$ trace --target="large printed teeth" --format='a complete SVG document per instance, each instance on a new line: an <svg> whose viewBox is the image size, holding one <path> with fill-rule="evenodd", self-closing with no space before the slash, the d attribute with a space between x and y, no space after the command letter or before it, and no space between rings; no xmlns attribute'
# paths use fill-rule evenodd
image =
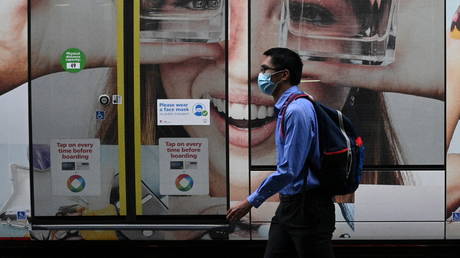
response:
<svg viewBox="0 0 460 258"><path fill-rule="evenodd" d="M236 120L248 120L249 112L248 108L250 106L248 105L236 103L230 103L229 108L229 117ZM268 106L251 104L251 120L261 119L265 119L273 117L274 113L274 107ZM220 113L225 113L225 100L223 99L209 97L212 103Z"/></svg>

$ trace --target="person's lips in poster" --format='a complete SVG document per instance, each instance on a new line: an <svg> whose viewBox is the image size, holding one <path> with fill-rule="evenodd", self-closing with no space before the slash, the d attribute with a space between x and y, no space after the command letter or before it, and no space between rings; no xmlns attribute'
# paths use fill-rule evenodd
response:
<svg viewBox="0 0 460 258"><path fill-rule="evenodd" d="M251 100L252 104L248 105L249 100L246 91L236 89L229 93L229 107L228 105L229 113L229 140L230 144L240 147L249 147L248 132L249 125L251 125L251 145L255 146L263 142L273 134L276 124L276 119L273 106L274 105L273 100L269 97L262 96L258 93L253 93ZM225 136L225 120L226 110L225 95L222 93L210 93L211 105L211 111L212 119L216 121L218 130ZM251 108L251 118L249 122L249 108Z"/></svg>

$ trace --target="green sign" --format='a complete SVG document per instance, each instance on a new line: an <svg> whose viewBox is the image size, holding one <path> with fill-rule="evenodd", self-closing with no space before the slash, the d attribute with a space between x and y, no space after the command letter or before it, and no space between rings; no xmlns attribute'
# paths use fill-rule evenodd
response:
<svg viewBox="0 0 460 258"><path fill-rule="evenodd" d="M84 53L80 49L74 48L68 48L61 56L61 63L62 67L65 71L75 73L80 71L85 68L86 62L86 57Z"/></svg>

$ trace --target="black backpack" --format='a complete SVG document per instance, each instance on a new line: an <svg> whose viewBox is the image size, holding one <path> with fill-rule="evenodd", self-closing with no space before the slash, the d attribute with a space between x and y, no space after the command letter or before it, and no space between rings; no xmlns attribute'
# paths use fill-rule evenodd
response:
<svg viewBox="0 0 460 258"><path fill-rule="evenodd" d="M316 167L310 162L310 158L307 159L304 170L309 166L319 179L321 187L334 195L341 195L355 192L359 185L362 174L364 159L364 148L362 138L358 136L350 120L339 111L326 106L313 100L311 96L307 94L294 94L290 96L281 109L280 114L282 116L281 125L281 135L284 136L284 118L288 105L298 98L305 98L312 102L317 118L318 126L320 157L320 168Z"/></svg>

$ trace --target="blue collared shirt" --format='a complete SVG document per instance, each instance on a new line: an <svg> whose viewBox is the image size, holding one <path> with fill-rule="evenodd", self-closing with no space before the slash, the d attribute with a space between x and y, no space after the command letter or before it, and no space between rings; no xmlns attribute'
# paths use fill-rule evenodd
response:
<svg viewBox="0 0 460 258"><path fill-rule="evenodd" d="M275 104L275 111L277 114L277 122L275 136L277 155L277 171L274 172L263 181L256 191L253 192L247 199L253 206L257 208L268 198L278 192L283 195L291 195L299 193L304 189L304 183L306 180L306 189L316 188L320 185L318 179L311 171L309 167L307 175L302 172L307 157L312 149L311 162L316 162L315 165L319 165L319 146L316 114L313 106L311 102L305 98L301 98L294 101L288 106L285 116L285 124L284 137L281 137L281 116L280 111L287 100L292 94L298 94L302 93L297 86L293 86L286 90Z"/></svg>

